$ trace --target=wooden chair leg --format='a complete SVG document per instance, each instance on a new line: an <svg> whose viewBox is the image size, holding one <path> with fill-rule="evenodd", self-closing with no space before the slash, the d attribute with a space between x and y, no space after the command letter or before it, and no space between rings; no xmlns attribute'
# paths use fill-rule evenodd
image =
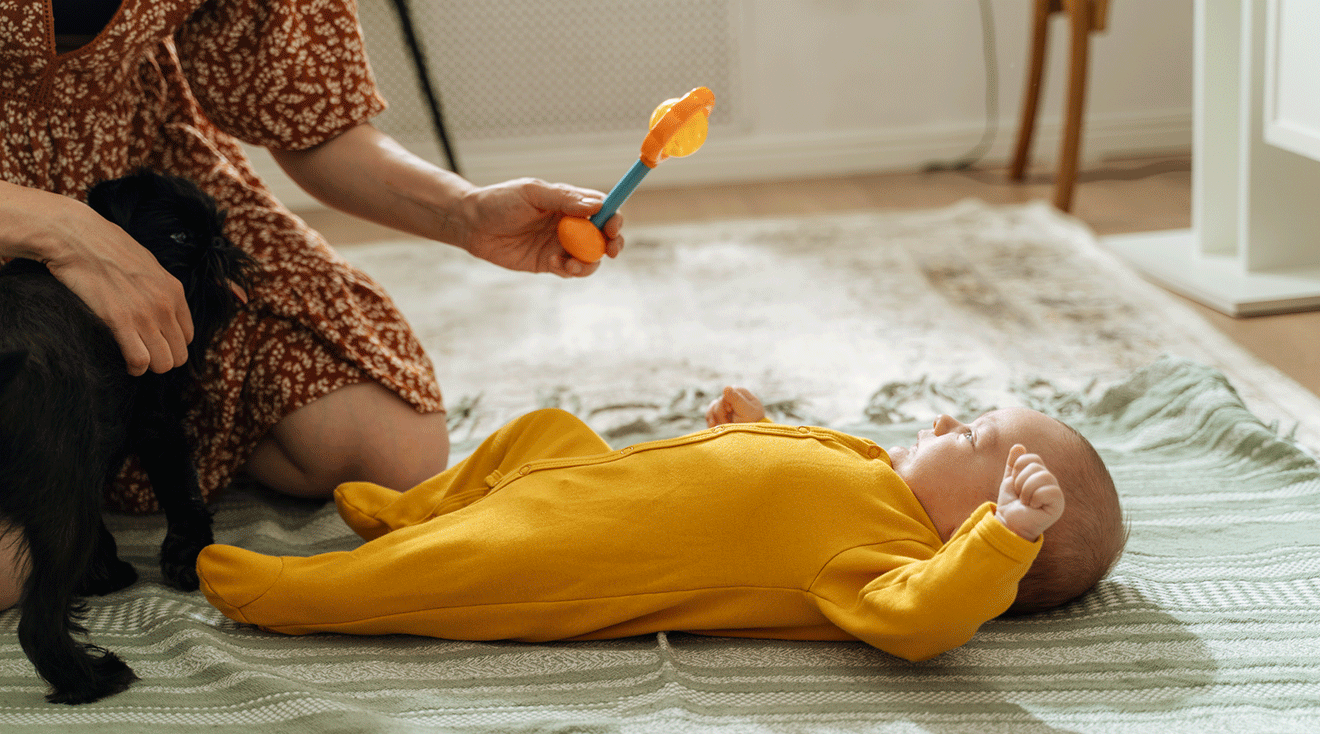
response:
<svg viewBox="0 0 1320 734"><path fill-rule="evenodd" d="M1024 177L1030 155L1030 150L1044 75L1044 64L1048 32L1048 22L1050 14L1050 0L1035 0L1031 49L1016 146L1010 169L1010 179L1020 182Z"/></svg>
<svg viewBox="0 0 1320 734"><path fill-rule="evenodd" d="M1070 67L1065 121L1060 152L1058 173L1055 184L1055 206L1066 213L1071 210L1080 150L1082 128L1085 105L1091 24L1091 12L1092 0L1072 0L1065 3L1070 27Z"/></svg>

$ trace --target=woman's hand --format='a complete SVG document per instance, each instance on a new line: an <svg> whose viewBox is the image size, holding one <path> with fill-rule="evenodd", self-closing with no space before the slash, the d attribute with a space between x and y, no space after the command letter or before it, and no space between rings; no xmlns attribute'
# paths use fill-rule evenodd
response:
<svg viewBox="0 0 1320 734"><path fill-rule="evenodd" d="M550 184L536 179L524 178L479 188L466 193L460 208L468 223L466 240L461 244L473 255L510 269L531 272L549 272L565 277L588 276L599 267L599 263L585 263L572 257L559 243L556 226L562 216L588 217L599 210L604 198L599 192L563 184ZM625 243L620 233L623 222L622 217L616 213L605 223L606 253L611 258L618 256Z"/></svg>
<svg viewBox="0 0 1320 734"><path fill-rule="evenodd" d="M480 187L409 152L402 145L366 122L312 148L299 151L270 150L277 163L300 187L328 206L411 234L459 246L477 257L513 270L552 273L565 277L586 276L600 267L573 259L558 242L557 225L564 215L584 217L598 212L605 197L598 191L526 178ZM606 254L616 258L625 244L619 233L624 220L616 214L605 224Z"/></svg>
<svg viewBox="0 0 1320 734"><path fill-rule="evenodd" d="M726 386L723 391L721 397L713 401L708 408L706 418L708 427L732 423L748 423L762 421L765 417L765 412L760 400L746 388L733 386Z"/></svg>
<svg viewBox="0 0 1320 734"><path fill-rule="evenodd" d="M181 283L162 268L153 255L118 227L82 203L68 197L9 184L4 187L0 213L0 254L38 260L108 325L123 354L129 374L137 376L150 370L159 374L186 363L187 346L193 337L193 325Z"/></svg>

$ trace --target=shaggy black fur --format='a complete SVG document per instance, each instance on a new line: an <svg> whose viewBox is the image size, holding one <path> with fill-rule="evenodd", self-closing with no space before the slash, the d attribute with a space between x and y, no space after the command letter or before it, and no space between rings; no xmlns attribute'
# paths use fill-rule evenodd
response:
<svg viewBox="0 0 1320 734"><path fill-rule="evenodd" d="M184 286L195 329L187 366L165 373L131 377L109 328L38 262L15 259L0 269L0 513L16 530L0 542L25 544L31 568L20 600L19 640L38 673L52 686L48 701L72 704L90 702L123 690L138 677L117 655L95 645L75 640L70 633L86 633L79 623L82 596L106 594L132 584L138 576L132 566L118 558L115 542L101 518L102 493L128 456L136 453L166 514L168 529L159 560L166 582L185 591L199 588L194 564L201 548L212 542L210 515L202 500L183 425L185 393L212 337L240 305L229 284L245 287L250 259L223 236L223 217L212 199L187 180L142 171L96 185L89 195L89 204L147 248Z"/></svg>

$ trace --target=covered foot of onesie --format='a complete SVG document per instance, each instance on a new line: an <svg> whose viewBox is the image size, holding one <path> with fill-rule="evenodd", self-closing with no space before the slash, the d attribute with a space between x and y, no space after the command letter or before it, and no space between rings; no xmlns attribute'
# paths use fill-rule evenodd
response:
<svg viewBox="0 0 1320 734"><path fill-rule="evenodd" d="M227 545L209 545L200 552L197 564L201 588L209 602L231 619L251 623L243 614L243 608L258 599L271 589L283 574L284 562L282 558L264 555Z"/></svg>
<svg viewBox="0 0 1320 734"><path fill-rule="evenodd" d="M354 482L341 485L334 491L334 498L339 514L346 524L365 540L371 540L385 534L394 528L388 520L380 516L382 512L401 498L403 493L375 484L364 482Z"/></svg>

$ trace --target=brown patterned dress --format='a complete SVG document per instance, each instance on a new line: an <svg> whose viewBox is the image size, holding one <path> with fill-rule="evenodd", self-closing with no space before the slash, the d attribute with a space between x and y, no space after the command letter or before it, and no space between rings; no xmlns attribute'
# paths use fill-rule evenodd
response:
<svg viewBox="0 0 1320 734"><path fill-rule="evenodd" d="M209 497L231 480L261 437L291 411L342 386L367 380L378 381L424 413L444 410L431 364L400 313L379 286L347 264L317 233L284 208L257 177L235 138L257 145L286 150L309 149L384 110L366 59L354 0L125 0L107 27L90 43L68 54L56 55L49 0L0 0L0 177L9 182L82 199L93 184L143 166L193 179L228 209L227 234L260 262L247 305L211 348L187 416L203 491ZM134 512L156 509L146 478L131 460L107 494L109 506Z"/></svg>

